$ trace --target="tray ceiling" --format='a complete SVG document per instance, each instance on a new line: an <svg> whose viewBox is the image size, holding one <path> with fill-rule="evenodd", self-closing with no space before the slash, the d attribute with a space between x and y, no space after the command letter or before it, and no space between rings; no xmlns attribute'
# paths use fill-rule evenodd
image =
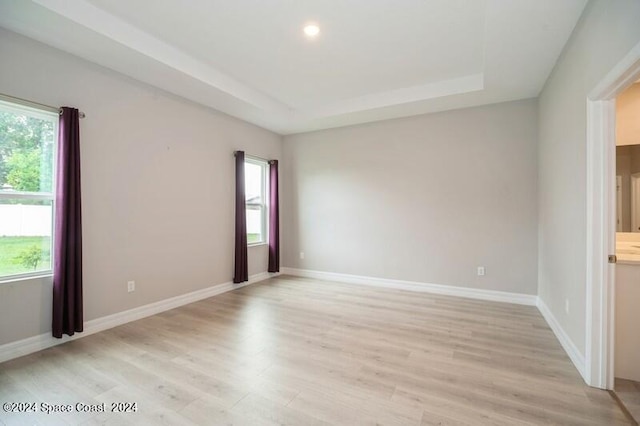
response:
<svg viewBox="0 0 640 426"><path fill-rule="evenodd" d="M543 86L584 7L587 0L321 0L191 0L187 3L173 0L13 0L0 3L0 26L7 28L191 100L283 134L306 131L537 96ZM321 27L316 39L307 38L301 29L310 21Z"/></svg>

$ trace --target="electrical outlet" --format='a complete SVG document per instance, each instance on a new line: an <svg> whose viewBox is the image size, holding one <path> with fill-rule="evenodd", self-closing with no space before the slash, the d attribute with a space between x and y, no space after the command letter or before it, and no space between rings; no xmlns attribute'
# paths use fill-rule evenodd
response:
<svg viewBox="0 0 640 426"><path fill-rule="evenodd" d="M128 292L132 292L135 291L135 281L128 281L127 284Z"/></svg>
<svg viewBox="0 0 640 426"><path fill-rule="evenodd" d="M569 309L570 311L569 307L570 307L569 303L569 299L565 299L565 310L566 314L569 314Z"/></svg>
<svg viewBox="0 0 640 426"><path fill-rule="evenodd" d="M480 265L477 269L477 275L480 276L484 276L485 274L485 267L481 266Z"/></svg>
<svg viewBox="0 0 640 426"><path fill-rule="evenodd" d="M305 259L305 253L301 251L299 255L300 259Z"/></svg>

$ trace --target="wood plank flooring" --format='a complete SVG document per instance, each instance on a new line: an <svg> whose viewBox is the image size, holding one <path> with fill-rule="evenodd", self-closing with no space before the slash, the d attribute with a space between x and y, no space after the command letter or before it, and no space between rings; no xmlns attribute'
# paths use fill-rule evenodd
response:
<svg viewBox="0 0 640 426"><path fill-rule="evenodd" d="M636 423L640 422L640 382L619 378L615 378L614 388L618 398L628 411L631 417L633 417Z"/></svg>
<svg viewBox="0 0 640 426"><path fill-rule="evenodd" d="M324 425L328 424L443 425L512 425L516 424L599 425L630 424L609 393L586 386L535 307L522 306L281 276L5 363L0 364L0 402L32 402L53 404L102 403L137 402L137 413L0 413L0 425L46 424L119 425Z"/></svg>

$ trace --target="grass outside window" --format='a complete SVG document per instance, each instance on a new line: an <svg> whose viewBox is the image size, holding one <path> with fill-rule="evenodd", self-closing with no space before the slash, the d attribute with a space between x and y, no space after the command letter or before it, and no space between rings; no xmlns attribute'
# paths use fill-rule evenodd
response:
<svg viewBox="0 0 640 426"><path fill-rule="evenodd" d="M50 237L14 237L0 236L0 276L8 277L12 275L32 273L51 270Z"/></svg>

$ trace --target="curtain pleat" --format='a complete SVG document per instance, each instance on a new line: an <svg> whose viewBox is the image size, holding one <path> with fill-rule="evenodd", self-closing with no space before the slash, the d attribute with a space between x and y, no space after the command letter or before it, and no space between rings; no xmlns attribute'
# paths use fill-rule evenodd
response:
<svg viewBox="0 0 640 426"><path fill-rule="evenodd" d="M269 196L269 236L268 243L269 247L268 268L268 272L279 272L280 259L279 236L279 204L278 181L278 161L273 159L270 163Z"/></svg>
<svg viewBox="0 0 640 426"><path fill-rule="evenodd" d="M79 112L76 108L63 107L59 122L59 134L57 158L54 237L53 304L52 333L54 337L61 338L63 334L72 335L83 330L82 253L81 187L80 156Z"/></svg>
<svg viewBox="0 0 640 426"><path fill-rule="evenodd" d="M248 281L248 264L246 222L245 187L245 179L244 166L245 156L243 151L236 151L235 156L236 177L235 206L235 250L234 273L233 283L239 283Z"/></svg>

